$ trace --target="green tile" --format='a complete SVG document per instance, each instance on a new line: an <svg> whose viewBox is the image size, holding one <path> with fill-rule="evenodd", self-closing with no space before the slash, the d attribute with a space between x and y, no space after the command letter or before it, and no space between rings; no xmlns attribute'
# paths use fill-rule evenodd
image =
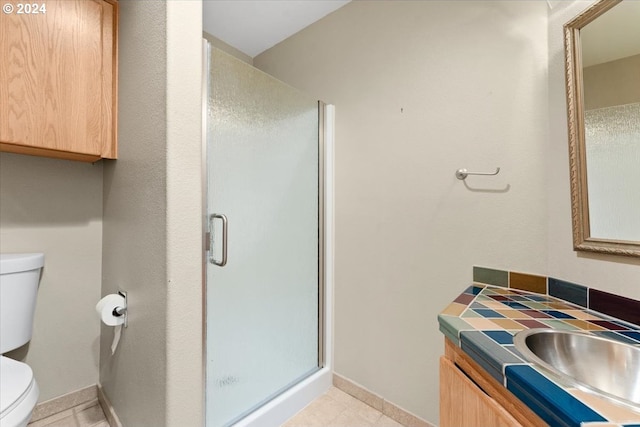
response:
<svg viewBox="0 0 640 427"><path fill-rule="evenodd" d="M461 330L476 330L472 326L467 323L462 319L456 316L452 316L439 314L438 319L440 326L441 332L443 328L448 331L451 335L458 336Z"/></svg>
<svg viewBox="0 0 640 427"><path fill-rule="evenodd" d="M472 310L466 310L462 315L461 317L466 318L481 318L482 316Z"/></svg>
<svg viewBox="0 0 640 427"><path fill-rule="evenodd" d="M457 346L459 347L460 345L460 341L458 337L448 330L441 325L440 325L439 329L443 334L446 337Z"/></svg>
<svg viewBox="0 0 640 427"><path fill-rule="evenodd" d="M506 271L499 270L482 267L474 266L473 269L473 281L476 282L494 285L504 287L508 287L508 272Z"/></svg>
<svg viewBox="0 0 640 427"><path fill-rule="evenodd" d="M535 319L537 320L551 327L551 328L565 330L579 330L580 328L574 326L564 322L560 320L548 319Z"/></svg>
<svg viewBox="0 0 640 427"><path fill-rule="evenodd" d="M549 308L550 307L546 304L538 302L530 301L519 301L522 303L534 309L541 310L548 310Z"/></svg>

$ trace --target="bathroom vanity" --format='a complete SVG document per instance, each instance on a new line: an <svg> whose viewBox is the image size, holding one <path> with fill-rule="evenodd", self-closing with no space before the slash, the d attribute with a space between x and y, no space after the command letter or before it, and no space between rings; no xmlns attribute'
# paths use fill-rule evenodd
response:
<svg viewBox="0 0 640 427"><path fill-rule="evenodd" d="M591 425L627 426L640 424L640 405L624 405L561 380L527 360L514 344L514 335L523 330L540 329L570 331L640 347L640 327L552 296L512 288L474 283L452 302L438 317L441 332L445 335L444 355L440 361L440 419L442 427L461 426L578 426L587 427ZM628 375L633 376L634 367L628 367Z"/></svg>
<svg viewBox="0 0 640 427"><path fill-rule="evenodd" d="M458 347L453 344L449 339L445 338L445 355L440 358L440 427L464 426L473 427L482 427L491 426L500 427L543 426L547 424L520 401L516 399L510 393Z"/></svg>

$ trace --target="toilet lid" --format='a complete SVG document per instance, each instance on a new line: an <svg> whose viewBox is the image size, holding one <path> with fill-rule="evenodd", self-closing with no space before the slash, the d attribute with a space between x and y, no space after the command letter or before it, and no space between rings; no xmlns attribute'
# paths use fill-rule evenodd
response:
<svg viewBox="0 0 640 427"><path fill-rule="evenodd" d="M26 363L19 362L4 356L0 356L0 417L20 403L24 397L33 385L33 373L30 367Z"/></svg>

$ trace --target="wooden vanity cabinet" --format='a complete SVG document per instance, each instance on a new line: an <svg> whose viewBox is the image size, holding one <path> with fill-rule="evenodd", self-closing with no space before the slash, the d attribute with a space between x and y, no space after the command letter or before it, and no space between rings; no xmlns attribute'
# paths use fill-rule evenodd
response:
<svg viewBox="0 0 640 427"><path fill-rule="evenodd" d="M116 126L117 86L117 27L118 5L117 0L39 0L26 7L26 2L15 0L4 0L13 7L11 13L0 13L0 119L0 151L93 162L103 158L117 158Z"/></svg>
<svg viewBox="0 0 640 427"><path fill-rule="evenodd" d="M493 399L485 393L458 368L444 357L440 358L440 427L485 427L489 426L498 427L507 427L522 426L512 416Z"/></svg>
<svg viewBox="0 0 640 427"><path fill-rule="evenodd" d="M540 427L548 425L478 365L457 346L445 338L445 355L440 360L440 427Z"/></svg>

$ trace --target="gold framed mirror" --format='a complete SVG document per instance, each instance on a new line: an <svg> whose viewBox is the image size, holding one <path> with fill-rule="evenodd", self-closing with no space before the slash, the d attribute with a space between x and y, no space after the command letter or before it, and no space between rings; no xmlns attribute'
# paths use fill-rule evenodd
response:
<svg viewBox="0 0 640 427"><path fill-rule="evenodd" d="M631 0L601 0L564 25L565 47L572 221L574 250L640 257L640 24L640 2Z"/></svg>

